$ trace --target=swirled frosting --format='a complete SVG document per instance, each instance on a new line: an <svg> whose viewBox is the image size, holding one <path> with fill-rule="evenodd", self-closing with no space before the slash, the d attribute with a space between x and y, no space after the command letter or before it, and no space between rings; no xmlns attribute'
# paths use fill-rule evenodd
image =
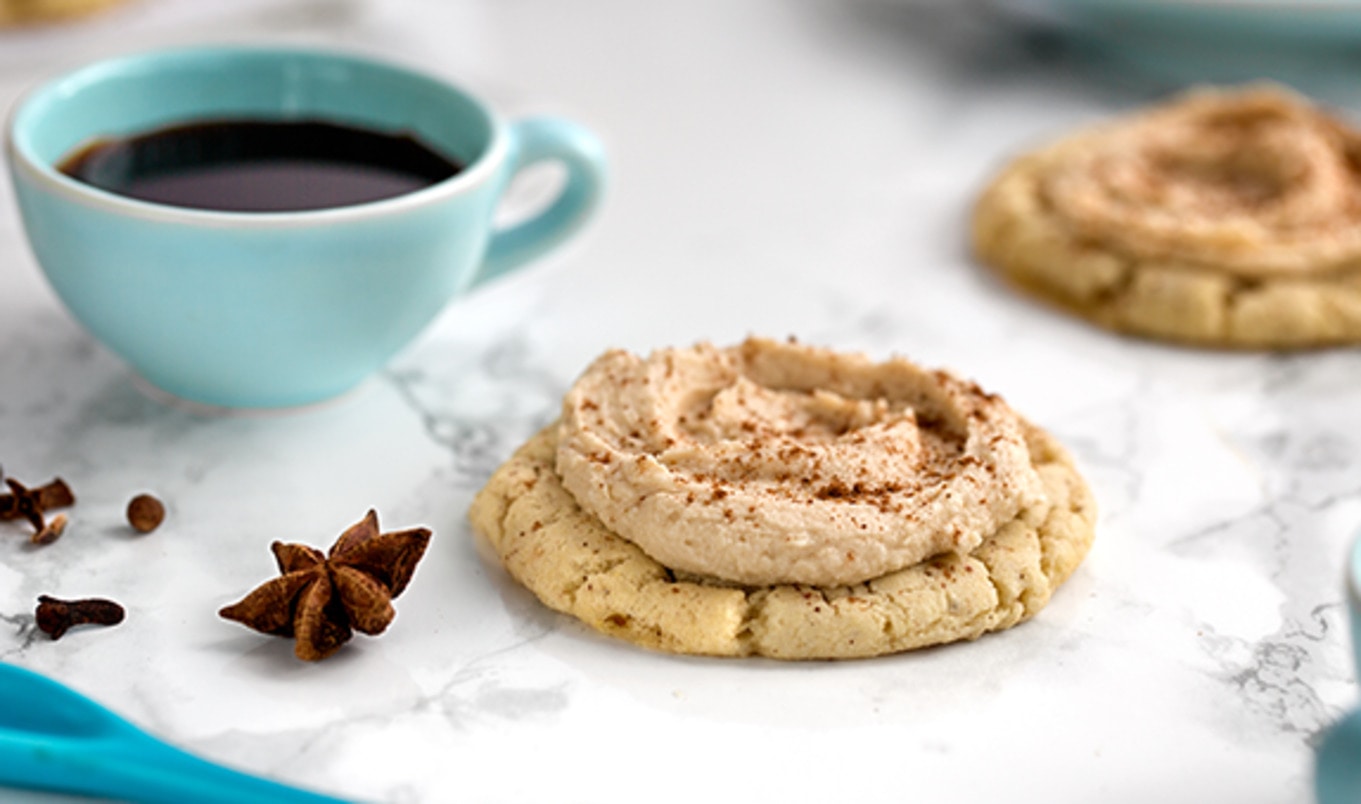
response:
<svg viewBox="0 0 1361 804"><path fill-rule="evenodd" d="M1040 192L1051 211L1080 237L1139 259L1177 261L1215 268L1245 278L1300 275L1352 265L1361 259L1361 134L1288 91L1267 85L1227 92L1201 91L1190 93L1177 102L1089 132L1057 146L1062 158L1055 158L1041 176Z"/></svg>
<svg viewBox="0 0 1361 804"><path fill-rule="evenodd" d="M945 372L924 370L901 358L883 362L790 343L751 339L736 347L664 349L645 358L613 350L596 359L565 397L555 465L565 487L585 510L668 568L743 584L801 583L825 586L860 583L946 552L966 552L1042 497L1042 485L1030 461L1021 421L1003 400Z"/></svg>

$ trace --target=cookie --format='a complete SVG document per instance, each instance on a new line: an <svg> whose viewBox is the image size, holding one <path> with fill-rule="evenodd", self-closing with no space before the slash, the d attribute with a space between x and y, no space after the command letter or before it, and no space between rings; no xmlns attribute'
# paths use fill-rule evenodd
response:
<svg viewBox="0 0 1361 804"><path fill-rule="evenodd" d="M120 4L127 0L0 0L0 27L59 21L79 17L98 12L108 7Z"/></svg>
<svg viewBox="0 0 1361 804"><path fill-rule="evenodd" d="M1254 86L1232 91L1196 90L1160 107L1078 133L1015 161L983 192L974 212L972 239L977 255L1013 284L1107 328L1146 337L1205 347L1288 350L1361 342L1361 132L1291 92L1272 86Z"/></svg>
<svg viewBox="0 0 1361 804"><path fill-rule="evenodd" d="M935 550L919 561L851 583L747 583L665 564L586 508L564 481L563 468L573 475L570 440L581 438L566 417L537 434L498 469L474 501L469 515L475 531L486 538L510 574L551 608L571 615L602 633L661 651L719 656L764 656L782 659L845 659L875 656L976 637L1021 623L1036 614L1081 562L1093 540L1095 509L1091 494L1062 448L1048 435L1016 417L1025 471L1035 482L1017 495L1023 504L956 550ZM836 389L809 393L783 371L793 365L802 368L827 353L816 350L744 361L740 352L752 342L726 353L737 366L738 381L718 375L699 395L708 397L709 425L721 417L722 389L743 388L749 409L728 416L737 433L758 406L748 375L762 372L751 363L772 362L763 378L773 392L813 400L834 424L826 449L849 443L884 426L894 405L884 400L912 396L917 406L900 408L898 416L925 419L948 414L949 400L914 396L940 384L966 383L936 372L932 386L878 389L884 396L860 395L880 412L879 420L847 423L832 396L845 400L895 375L872 370L905 363L872 364L862 359L836 363L841 379L813 378ZM909 497L947 494L948 485L926 458L918 460L920 480L897 478ZM664 445L648 458L686 474L694 444ZM842 514L848 523L883 500L847 495L830 500L831 515ZM817 447L816 423L796 414L793 440ZM821 491L804 475L782 481L818 500ZM968 437L957 433L957 457L973 466ZM655 525L657 539L687 532L674 523ZM722 511L742 490L735 485L712 504ZM715 445L739 440L721 429L708 451L722 451ZM958 423L929 420L920 428L947 430ZM711 457L697 473L711 480L717 460ZM594 391L576 398L604 408ZM639 430L636 446L646 452L646 433ZM835 578L846 569L837 565L826 570ZM654 473L644 480L660 490ZM888 429L907 427L895 418ZM955 506L978 505L974 498ZM755 342L762 352L769 342Z"/></svg>

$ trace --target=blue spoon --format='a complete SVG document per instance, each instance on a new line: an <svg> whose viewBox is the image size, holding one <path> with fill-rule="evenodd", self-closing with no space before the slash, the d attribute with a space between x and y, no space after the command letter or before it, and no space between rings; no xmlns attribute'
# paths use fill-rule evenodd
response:
<svg viewBox="0 0 1361 804"><path fill-rule="evenodd" d="M0 663L0 785L108 797L151 804L173 804L190 801L202 804L234 804L245 801L273 804L345 804L339 799L305 791L221 767L163 743L93 701L48 678L16 666Z"/></svg>
<svg viewBox="0 0 1361 804"><path fill-rule="evenodd" d="M1332 727L1327 733L1318 750L1316 765L1316 788L1319 804L1354 804L1361 801L1361 710L1356 710Z"/></svg>
<svg viewBox="0 0 1361 804"><path fill-rule="evenodd" d="M1361 709L1355 709L1327 731L1317 750L1315 770L1316 791L1319 804L1354 804L1361 801ZM1358 533L1351 552L1348 570L1348 607L1353 649L1356 666L1361 673L1361 533Z"/></svg>

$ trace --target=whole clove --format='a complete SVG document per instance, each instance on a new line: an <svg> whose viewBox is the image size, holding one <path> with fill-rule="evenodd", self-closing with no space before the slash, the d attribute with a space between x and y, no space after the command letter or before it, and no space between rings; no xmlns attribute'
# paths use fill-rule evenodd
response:
<svg viewBox="0 0 1361 804"><path fill-rule="evenodd" d="M35 534L41 534L47 526L44 514L51 509L72 506L75 501L74 495L63 479L57 478L40 487L29 488L11 477L4 477L4 483L9 489L9 493L0 493L0 520L26 519L34 529Z"/></svg>
<svg viewBox="0 0 1361 804"><path fill-rule="evenodd" d="M56 541L63 534L69 519L63 514L57 514L38 531L33 534L30 538L31 543L37 545L47 545Z"/></svg>
<svg viewBox="0 0 1361 804"><path fill-rule="evenodd" d="M160 500L149 494L139 494L129 501L126 511L126 517L132 528L140 533L149 533L157 528L163 521L165 517L165 507Z"/></svg>
<svg viewBox="0 0 1361 804"><path fill-rule="evenodd" d="M95 598L67 601L44 595L38 597L39 604L35 612L36 623L39 629L48 634L54 641L60 638L72 627L87 624L111 626L122 622L126 614L122 606L111 600Z"/></svg>

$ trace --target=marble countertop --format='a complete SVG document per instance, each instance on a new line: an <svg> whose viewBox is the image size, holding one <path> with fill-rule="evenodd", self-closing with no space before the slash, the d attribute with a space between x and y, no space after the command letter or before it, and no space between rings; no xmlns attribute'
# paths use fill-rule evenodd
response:
<svg viewBox="0 0 1361 804"><path fill-rule="evenodd" d="M66 681L168 740L215 760L344 796L376 801L585 802L882 798L915 801L1310 802L1311 743L1358 695L1344 636L1343 555L1361 514L1361 350L1289 356L1201 353L1112 337L1016 297L970 263L964 243L969 201L1007 153L1043 137L1146 101L1164 88L1088 69L1045 39L1011 39L948 10L859 0L694 0L682 4L316 0L230 4L144 0L74 29L0 34L0 105L40 78L100 55L167 43L277 39L335 44L415 64L474 88L509 116L543 112L572 116L601 133L613 158L614 182L602 214L578 240L534 268L453 304L422 339L361 390L322 408L286 415L202 418L143 397L125 366L86 335L59 306L27 250L8 183L0 195L0 465L21 480L64 476L80 496L65 537L48 548L30 549L22 526L0 525L0 658ZM1086 562L1035 621L980 641L870 661L793 664L670 657L612 642L546 609L512 583L472 538L464 516L472 495L513 447L551 417L571 379L602 349L736 341L754 332L950 367L996 391L1071 447L1102 509L1096 543ZM372 505L390 528L426 524L436 535L390 630L315 666L295 661L290 645L218 619L216 611L274 573L267 545L276 538L324 545ZM110 595L129 607L125 624L50 641L32 626L36 596ZM168 502L169 518L157 533L136 538L121 523L126 500L146 489ZM516 204L530 205L553 180L542 173L517 187Z"/></svg>

